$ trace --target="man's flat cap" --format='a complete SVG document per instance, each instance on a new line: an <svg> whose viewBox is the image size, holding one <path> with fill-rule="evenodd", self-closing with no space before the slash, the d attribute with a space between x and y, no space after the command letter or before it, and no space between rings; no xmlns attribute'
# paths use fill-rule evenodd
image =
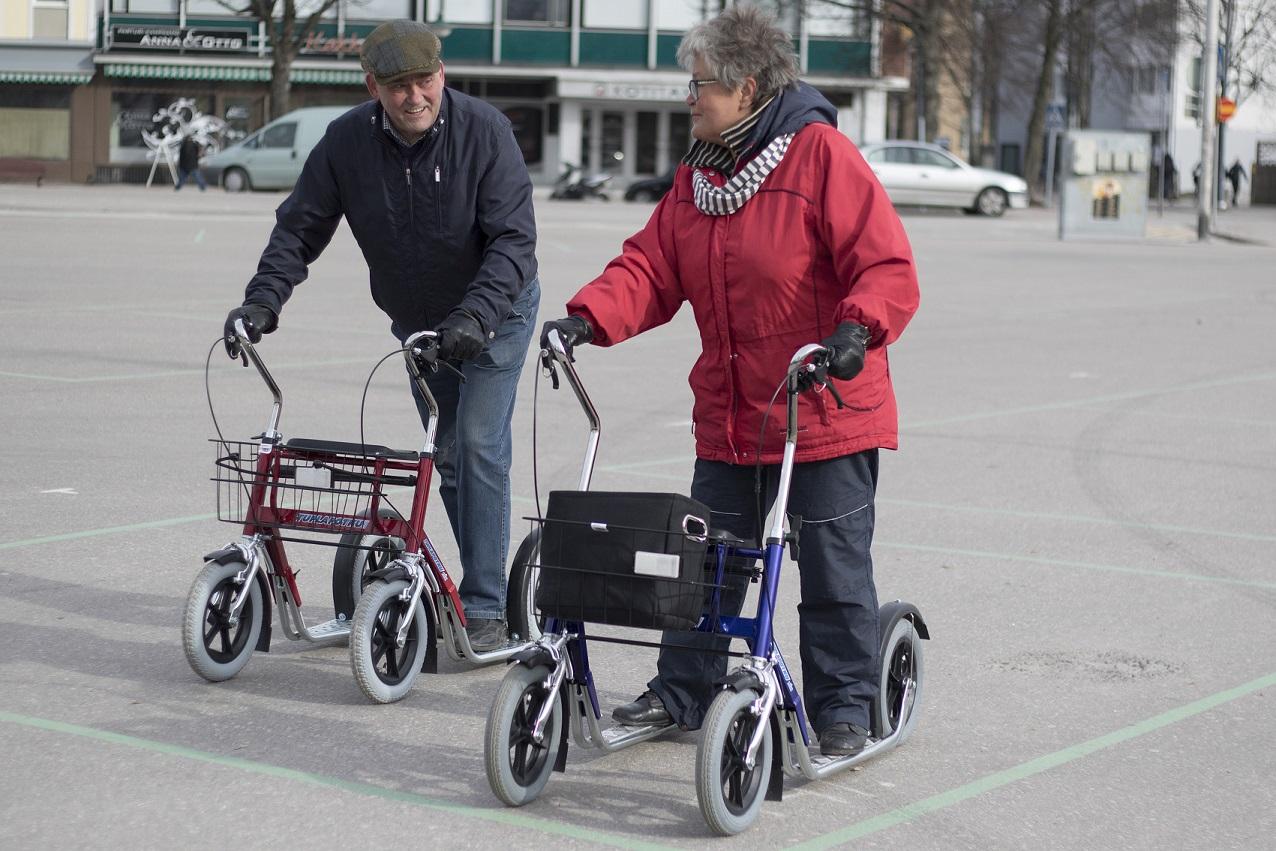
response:
<svg viewBox="0 0 1276 851"><path fill-rule="evenodd" d="M441 42L425 23L405 20L395 20L378 25L364 40L360 53L361 65L366 72L372 74L378 84L387 85L409 76L432 73L440 68Z"/></svg>

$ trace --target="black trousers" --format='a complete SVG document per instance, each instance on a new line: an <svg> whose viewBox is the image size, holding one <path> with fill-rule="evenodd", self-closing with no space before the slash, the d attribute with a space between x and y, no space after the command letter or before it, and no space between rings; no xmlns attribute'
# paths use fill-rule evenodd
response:
<svg viewBox="0 0 1276 851"><path fill-rule="evenodd" d="M803 695L807 716L818 735L834 723L847 722L869 729L869 705L878 692L879 625L870 551L874 524L874 498L878 469L878 450L874 449L830 460L795 465L787 513L804 519L799 535L800 602L798 606ZM666 648L660 652L657 675L647 686L661 698L677 724L697 730L714 695L713 684L728 668L726 655ZM722 528L747 541L757 540L758 512L754 467L697 460L690 494L713 510L713 528ZM662 639L672 645L726 650L730 641L700 633L668 631ZM722 614L738 614L748 588L747 578L730 576L730 588L723 593ZM763 467L764 489L761 512L764 517L776 498L780 465ZM781 596L777 601L777 611L788 602Z"/></svg>

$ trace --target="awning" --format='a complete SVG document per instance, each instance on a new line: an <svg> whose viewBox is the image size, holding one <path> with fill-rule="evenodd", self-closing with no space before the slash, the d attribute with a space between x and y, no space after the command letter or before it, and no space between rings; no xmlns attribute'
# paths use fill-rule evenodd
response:
<svg viewBox="0 0 1276 851"><path fill-rule="evenodd" d="M91 47L87 44L62 47L15 45L0 46L0 84L46 84L71 86L85 84L91 81L94 75Z"/></svg>
<svg viewBox="0 0 1276 851"><path fill-rule="evenodd" d="M105 77L221 81L268 82L272 71L268 65L220 65L198 64L104 62L102 66ZM364 85L364 75L360 69L309 68L294 66L290 72L290 81L295 84Z"/></svg>

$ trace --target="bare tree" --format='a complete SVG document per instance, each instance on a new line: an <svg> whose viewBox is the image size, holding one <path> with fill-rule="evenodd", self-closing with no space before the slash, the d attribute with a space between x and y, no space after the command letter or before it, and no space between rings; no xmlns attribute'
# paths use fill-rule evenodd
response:
<svg viewBox="0 0 1276 851"><path fill-rule="evenodd" d="M1054 74L1064 27L1063 0L1044 0L1046 18L1043 33L1043 48L1042 59L1032 102L1028 126L1024 165L1024 175L1029 184L1031 196L1036 200L1043 195L1044 190L1040 176L1044 149L1044 131L1046 107L1052 96Z"/></svg>
<svg viewBox="0 0 1276 851"><path fill-rule="evenodd" d="M238 15L252 18L262 23L271 51L271 70L269 116L273 120L290 110L291 85L290 72L293 63L325 14L337 4L340 0L216 0L220 5Z"/></svg>
<svg viewBox="0 0 1276 851"><path fill-rule="evenodd" d="M1221 21L1220 32L1227 38L1227 18L1231 17L1230 35L1226 48L1228 63L1225 89L1238 105L1254 94L1276 90L1276 4L1269 0L1220 0L1219 6ZM1183 0L1185 30L1198 46L1202 46L1205 6L1201 0Z"/></svg>

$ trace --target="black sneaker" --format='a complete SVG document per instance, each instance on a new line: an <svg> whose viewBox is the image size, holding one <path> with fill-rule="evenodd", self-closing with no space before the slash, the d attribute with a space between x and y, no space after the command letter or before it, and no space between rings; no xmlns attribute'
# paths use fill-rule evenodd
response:
<svg viewBox="0 0 1276 851"><path fill-rule="evenodd" d="M622 724L630 726L665 726L672 723L672 718L659 697L652 690L647 690L642 695L632 702L615 708L612 714L613 719Z"/></svg>
<svg viewBox="0 0 1276 851"><path fill-rule="evenodd" d="M838 757L854 755L864 749L867 741L867 731L860 727L849 723L834 723L819 735L821 755Z"/></svg>
<svg viewBox="0 0 1276 851"><path fill-rule="evenodd" d="M500 619L469 618L466 627L467 636L472 650L479 653L489 652L503 647L507 640L506 623Z"/></svg>

